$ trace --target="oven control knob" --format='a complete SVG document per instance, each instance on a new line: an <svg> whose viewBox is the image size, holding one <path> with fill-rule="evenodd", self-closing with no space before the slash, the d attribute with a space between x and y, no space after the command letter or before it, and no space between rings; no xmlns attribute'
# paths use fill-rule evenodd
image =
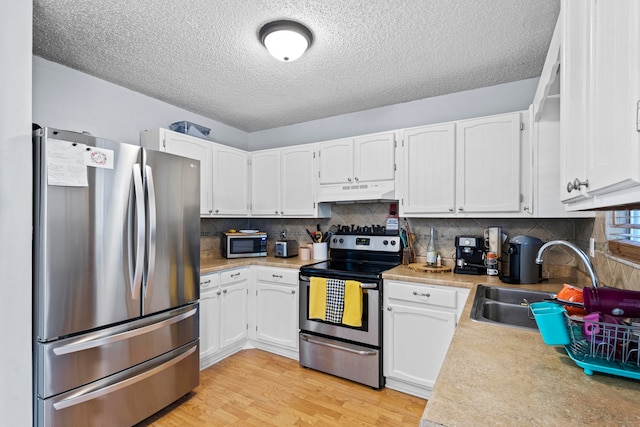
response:
<svg viewBox="0 0 640 427"><path fill-rule="evenodd" d="M342 243L340 244L344 243L344 239L342 238L341 238L339 239L339 243Z"/></svg>
<svg viewBox="0 0 640 427"><path fill-rule="evenodd" d="M388 245L389 241L387 240L383 240L383 245L386 245L384 246Z"/></svg>
<svg viewBox="0 0 640 427"><path fill-rule="evenodd" d="M336 243L338 239L337 238L333 238L333 243Z"/></svg>
<svg viewBox="0 0 640 427"><path fill-rule="evenodd" d="M391 244L393 247L396 243L396 241L394 240L393 241L392 239Z"/></svg>

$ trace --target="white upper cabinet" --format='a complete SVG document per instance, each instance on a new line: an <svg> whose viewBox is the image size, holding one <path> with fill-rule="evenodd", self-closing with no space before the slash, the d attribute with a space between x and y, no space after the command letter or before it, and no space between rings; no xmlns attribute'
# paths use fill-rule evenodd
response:
<svg viewBox="0 0 640 427"><path fill-rule="evenodd" d="M459 216L472 217L480 215L497 217L506 216L531 216L532 193L530 133L523 130L523 121L529 117L522 112L517 112L474 119L402 130L402 182L399 186L401 195L400 215L446 217Z"/></svg>
<svg viewBox="0 0 640 427"><path fill-rule="evenodd" d="M449 123L441 125L436 125L407 129L402 132L403 166L403 195L400 212L404 215L438 213L453 213L455 204L455 123Z"/></svg>
<svg viewBox="0 0 640 427"><path fill-rule="evenodd" d="M178 155L189 158L195 159L200 161L200 190L201 194L200 207L201 216L210 215L213 210L213 181L212 174L213 150L214 144L213 142L164 129L154 129L141 132L141 145L147 148Z"/></svg>
<svg viewBox="0 0 640 427"><path fill-rule="evenodd" d="M521 195L520 154L521 113L512 113L457 122L456 141L457 170L456 175L456 204L458 212L471 213L504 212L519 212Z"/></svg>
<svg viewBox="0 0 640 427"><path fill-rule="evenodd" d="M280 149L274 149L257 152L251 154L251 180L252 196L251 211L252 215L261 216L271 216L280 214Z"/></svg>
<svg viewBox="0 0 640 427"><path fill-rule="evenodd" d="M285 148L265 150L252 153L251 170L252 215L271 217L277 216L298 217L324 217L330 214L330 205L319 205L315 200L316 173L314 144L306 144Z"/></svg>
<svg viewBox="0 0 640 427"><path fill-rule="evenodd" d="M249 210L248 195L249 190L248 181L248 171L249 153L241 150L218 144L214 145L213 168L213 216L242 216L247 215Z"/></svg>
<svg viewBox="0 0 640 427"><path fill-rule="evenodd" d="M319 143L320 157L320 184L360 183L393 180L395 176L395 132L388 132Z"/></svg>
<svg viewBox="0 0 640 427"><path fill-rule="evenodd" d="M562 94L561 120L563 167L562 200L569 204L569 209L585 209L612 206L640 201L640 136L639 132L640 72L640 2L633 0L604 1L600 0L566 1L562 2L563 14Z"/></svg>
<svg viewBox="0 0 640 427"><path fill-rule="evenodd" d="M243 216L248 214L248 152L203 139L164 129L159 128L141 132L141 145L144 147L200 160L201 180L201 203L200 208L201 216Z"/></svg>

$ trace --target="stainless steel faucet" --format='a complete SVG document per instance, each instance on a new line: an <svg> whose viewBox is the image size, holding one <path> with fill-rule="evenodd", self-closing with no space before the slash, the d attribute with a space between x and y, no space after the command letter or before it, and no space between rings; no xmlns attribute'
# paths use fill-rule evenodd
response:
<svg viewBox="0 0 640 427"><path fill-rule="evenodd" d="M542 245L538 251L535 262L538 264L543 264L542 254L544 250L551 246L558 245L563 245L568 247L574 250L583 262L587 269L594 288L598 288L598 281L596 275L595 270L587 254L575 245L567 241L561 240L553 240Z"/></svg>

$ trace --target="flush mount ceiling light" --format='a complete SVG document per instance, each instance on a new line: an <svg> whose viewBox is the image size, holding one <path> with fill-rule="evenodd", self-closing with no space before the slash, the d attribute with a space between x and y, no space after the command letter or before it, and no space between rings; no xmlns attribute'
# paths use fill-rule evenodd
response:
<svg viewBox="0 0 640 427"><path fill-rule="evenodd" d="M261 42L267 49L272 56L279 60L286 62L294 61L300 57L312 43L313 39L311 31L303 25L297 22L286 20L281 20L265 24L259 31L259 37Z"/></svg>

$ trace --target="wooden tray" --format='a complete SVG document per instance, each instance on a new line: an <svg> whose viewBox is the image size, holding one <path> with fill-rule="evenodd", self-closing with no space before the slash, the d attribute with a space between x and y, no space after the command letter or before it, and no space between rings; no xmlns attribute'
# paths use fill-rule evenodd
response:
<svg viewBox="0 0 640 427"><path fill-rule="evenodd" d="M407 267L415 271L427 272L434 273L441 273L448 272L452 271L452 268L447 266L442 266L438 267L434 266L428 266L423 263L410 263Z"/></svg>

